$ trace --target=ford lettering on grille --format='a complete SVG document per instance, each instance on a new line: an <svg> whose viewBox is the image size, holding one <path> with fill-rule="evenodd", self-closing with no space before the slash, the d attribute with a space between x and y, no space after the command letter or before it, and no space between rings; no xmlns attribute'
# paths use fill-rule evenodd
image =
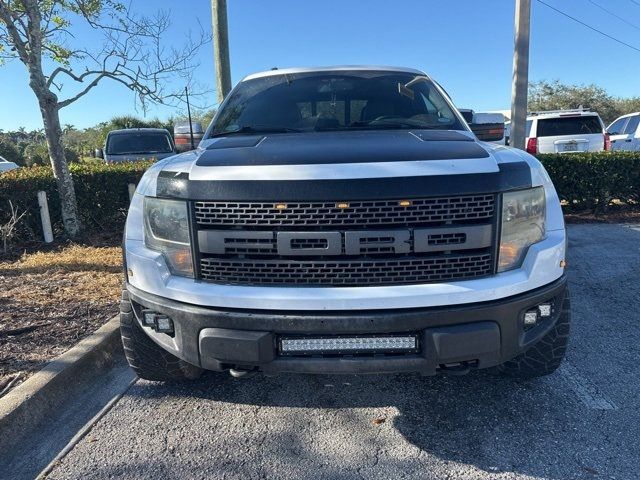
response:
<svg viewBox="0 0 640 480"><path fill-rule="evenodd" d="M309 256L336 256L340 255L355 256L386 253L393 254L425 253L445 250L452 251L488 248L492 241L492 225L474 225L473 226L457 227L355 231L282 232L256 231L202 230L197 233L201 253L222 255L237 254L275 255L284 257Z"/></svg>

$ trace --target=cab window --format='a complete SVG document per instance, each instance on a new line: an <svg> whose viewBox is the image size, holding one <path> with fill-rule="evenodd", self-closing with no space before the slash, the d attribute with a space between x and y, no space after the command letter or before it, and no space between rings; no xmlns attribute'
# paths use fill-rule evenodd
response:
<svg viewBox="0 0 640 480"><path fill-rule="evenodd" d="M618 135L623 133L625 125L629 119L628 117L624 117L626 118L621 118L612 123L607 130L607 132L611 135Z"/></svg>
<svg viewBox="0 0 640 480"><path fill-rule="evenodd" d="M635 135L636 132L640 123L640 116L636 115L637 116L630 117L628 122L623 132L624 134L628 134Z"/></svg>

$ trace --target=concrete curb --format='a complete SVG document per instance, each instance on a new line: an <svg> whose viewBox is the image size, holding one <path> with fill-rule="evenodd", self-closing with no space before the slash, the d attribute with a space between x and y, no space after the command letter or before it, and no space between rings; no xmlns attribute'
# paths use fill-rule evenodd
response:
<svg viewBox="0 0 640 480"><path fill-rule="evenodd" d="M123 355L119 331L119 317L114 317L95 332L61 355L50 362L41 370L0 399L0 452L26 436L38 426L42 420L54 414L70 396L81 390L89 382L94 380L97 375L111 367L116 357Z"/></svg>

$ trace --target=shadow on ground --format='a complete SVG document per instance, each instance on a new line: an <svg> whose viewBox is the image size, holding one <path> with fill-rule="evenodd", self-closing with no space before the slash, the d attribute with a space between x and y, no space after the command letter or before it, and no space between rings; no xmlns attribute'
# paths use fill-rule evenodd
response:
<svg viewBox="0 0 640 480"><path fill-rule="evenodd" d="M128 393L145 401L186 398L194 398L227 404L277 408L286 416L289 409L320 410L353 417L360 415L356 409L374 409L369 418L359 419L364 428L382 428L375 425L375 418L381 418L407 441L421 452L434 456L443 461L470 465L490 474L505 472L555 479L574 478L597 472L598 459L584 460L557 446L559 442L568 445L578 443L589 421L573 398L566 398L566 391L556 392L554 386L559 380L553 377L525 382L520 382L483 372L473 372L466 377L422 377L415 375L379 376L304 376L256 377L246 380L232 380L226 375L208 373L196 383L174 386L141 382ZM289 430L275 432L283 438L273 441L290 446L279 453L291 452L292 463L305 452L307 440L294 424ZM385 466L393 471L411 472L416 468L415 459L395 460ZM381 417L373 412L381 409L388 412L390 407L394 414ZM331 429L337 426L330 418L324 428ZM376 447L386 451L394 446L381 444ZM356 421L352 418L346 420L347 424ZM354 431L355 442L360 432ZM318 415L310 411L306 415Z"/></svg>

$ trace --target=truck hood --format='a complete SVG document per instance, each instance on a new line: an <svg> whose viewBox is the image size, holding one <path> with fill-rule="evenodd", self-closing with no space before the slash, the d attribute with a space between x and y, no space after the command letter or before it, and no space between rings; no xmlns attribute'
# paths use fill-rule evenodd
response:
<svg viewBox="0 0 640 480"><path fill-rule="evenodd" d="M198 199L228 199L241 200L306 198L310 200L325 198L377 198L381 195L403 196L438 195L449 192L500 191L512 188L524 188L531 183L531 169L522 157L503 147L494 147L480 142L469 132L434 130L377 130L371 131L298 133L261 135L237 135L204 140L197 150L173 157L154 166L145 180L150 186L149 194L171 197Z"/></svg>
<svg viewBox="0 0 640 480"><path fill-rule="evenodd" d="M214 139L201 154L196 163L199 166L257 166L280 165L309 165L359 163L367 163L485 158L490 155L474 139L460 132L437 130L421 130L413 131L401 130L369 131L295 133L289 134L245 136L233 136Z"/></svg>

